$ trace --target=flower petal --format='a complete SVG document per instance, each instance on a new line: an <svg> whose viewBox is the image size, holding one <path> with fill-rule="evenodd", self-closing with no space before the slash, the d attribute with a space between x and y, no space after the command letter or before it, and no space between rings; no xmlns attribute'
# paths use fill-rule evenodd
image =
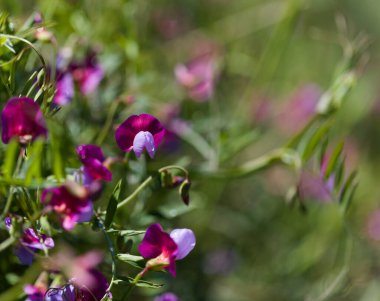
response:
<svg viewBox="0 0 380 301"><path fill-rule="evenodd" d="M156 149L155 148L154 139L151 133L149 132L140 131L135 137L133 143L133 149L137 157L140 157L145 147L150 157L153 158L155 154Z"/></svg>
<svg viewBox="0 0 380 301"><path fill-rule="evenodd" d="M174 241L177 245L178 249L176 257L176 261L182 259L188 255L194 248L196 244L196 239L194 234L192 230L188 229L174 229L170 234L170 236Z"/></svg>

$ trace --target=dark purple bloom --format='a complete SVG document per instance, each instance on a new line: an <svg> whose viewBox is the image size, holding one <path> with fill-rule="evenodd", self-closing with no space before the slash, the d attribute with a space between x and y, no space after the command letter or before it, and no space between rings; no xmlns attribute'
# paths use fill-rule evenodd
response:
<svg viewBox="0 0 380 301"><path fill-rule="evenodd" d="M86 145L81 145L76 148L77 153L84 167L84 173L85 177L89 177L92 180L99 180L112 181L112 174L110 170L105 166L105 158L103 152L101 148L95 145L88 144Z"/></svg>
<svg viewBox="0 0 380 301"><path fill-rule="evenodd" d="M81 222L85 222L91 220L93 213L93 204L89 197L87 190L74 182L70 183L57 187L45 189L42 193L42 203L52 208L57 213L60 215L62 222L63 229L69 230L73 229L76 223Z"/></svg>
<svg viewBox="0 0 380 301"><path fill-rule="evenodd" d="M175 75L178 82L188 90L189 96L195 100L202 102L207 100L213 95L214 91L215 82L216 74L216 70L215 55L208 53L210 54L205 54L194 59L186 65L180 64L175 67Z"/></svg>
<svg viewBox="0 0 380 301"><path fill-rule="evenodd" d="M57 105L62 106L66 105L71 102L72 99L74 95L74 84L72 75L68 72L61 72L63 73L58 72L56 84L56 93L53 100L53 103Z"/></svg>
<svg viewBox="0 0 380 301"><path fill-rule="evenodd" d="M192 231L188 229L177 229L172 231L170 235L164 231L159 224L153 224L148 227L142 242L139 246L139 251L144 258L151 259L147 264L153 268L158 267L164 268L175 277L176 276L175 261L182 259L195 247L195 237Z"/></svg>
<svg viewBox="0 0 380 301"><path fill-rule="evenodd" d="M46 301L100 301L107 293L109 285L106 279L102 273L95 269L90 269L87 273L91 274L94 279L93 283L90 287L86 286L76 285L75 279L71 279L70 283L65 286L61 288L55 288L49 289L46 293ZM29 301L34 301L33 299ZM108 293L110 296L112 295Z"/></svg>
<svg viewBox="0 0 380 301"><path fill-rule="evenodd" d="M155 155L156 149L164 137L165 131L158 119L151 115L147 114L142 114L140 115L133 115L126 119L116 130L115 136L117 144L123 151L127 152L134 151L137 157L140 157L145 148L152 159Z"/></svg>
<svg viewBox="0 0 380 301"><path fill-rule="evenodd" d="M168 293L165 293L161 295L155 297L154 300L155 301L180 301L180 299L174 294L170 292L166 292Z"/></svg>
<svg viewBox="0 0 380 301"><path fill-rule="evenodd" d="M22 264L26 265L30 265L32 262L34 257L34 253L38 250L50 249L54 247L54 242L52 238L47 236L43 234L38 234L31 228L27 228L24 233L20 240L20 246L16 248L15 253L18 258Z"/></svg>
<svg viewBox="0 0 380 301"><path fill-rule="evenodd" d="M2 128L2 140L6 145L14 137L18 137L20 143L26 144L40 136L45 137L47 136L46 124L42 113L38 104L33 99L26 97L15 97L8 100L8 101L3 109L1 116Z"/></svg>

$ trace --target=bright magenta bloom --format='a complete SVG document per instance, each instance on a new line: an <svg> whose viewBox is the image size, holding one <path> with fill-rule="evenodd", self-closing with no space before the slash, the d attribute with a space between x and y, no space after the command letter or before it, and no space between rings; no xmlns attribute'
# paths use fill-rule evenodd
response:
<svg viewBox="0 0 380 301"><path fill-rule="evenodd" d="M142 114L140 115L133 115L126 119L116 130L115 136L117 144L123 151L127 152L134 151L137 157L140 157L145 148L152 159L155 154L157 147L160 143L164 137L165 131L158 119L151 115L147 114Z"/></svg>
<svg viewBox="0 0 380 301"><path fill-rule="evenodd" d="M55 212L59 214L62 221L62 225L64 229L69 230L73 229L77 222L85 222L91 220L93 213L93 204L86 189L75 183L65 183L67 184L57 187L45 189L42 193L42 203L52 208Z"/></svg>
<svg viewBox="0 0 380 301"><path fill-rule="evenodd" d="M176 229L172 231L170 235L164 231L160 224L153 224L148 227L142 242L139 246L139 251L144 258L151 259L147 264L153 267L159 266L166 269L172 276L176 277L175 261L185 258L195 246L195 237L193 233L190 229Z"/></svg>
<svg viewBox="0 0 380 301"><path fill-rule="evenodd" d="M40 136L45 137L47 136L46 124L42 113L38 104L33 99L26 97L15 97L8 100L8 101L3 109L1 116L2 130L2 140L6 145L14 137L18 137L19 141L24 144L33 140Z"/></svg>
<svg viewBox="0 0 380 301"><path fill-rule="evenodd" d="M91 178L89 180L99 180L112 181L112 174L110 170L104 165L105 159L103 152L101 148L95 145L88 144L86 145L80 145L75 149L80 159L83 164L84 174L85 178Z"/></svg>

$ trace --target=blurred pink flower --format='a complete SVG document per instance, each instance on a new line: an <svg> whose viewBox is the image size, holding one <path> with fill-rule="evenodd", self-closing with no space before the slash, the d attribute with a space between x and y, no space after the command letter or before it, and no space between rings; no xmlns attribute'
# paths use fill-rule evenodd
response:
<svg viewBox="0 0 380 301"><path fill-rule="evenodd" d="M369 217L367 223L367 232L369 236L372 240L379 241L380 241L380 209L378 209L372 213Z"/></svg>
<svg viewBox="0 0 380 301"><path fill-rule="evenodd" d="M216 58L214 53L208 53L199 56L195 58L186 64L180 64L176 66L174 72L178 83L185 87L190 97L196 101L202 102L206 101L210 99L214 93L214 88L217 75L216 72Z"/></svg>

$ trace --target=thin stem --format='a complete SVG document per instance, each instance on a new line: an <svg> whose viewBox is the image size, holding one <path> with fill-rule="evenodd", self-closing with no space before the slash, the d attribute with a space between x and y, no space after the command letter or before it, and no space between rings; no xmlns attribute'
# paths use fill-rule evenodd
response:
<svg viewBox="0 0 380 301"><path fill-rule="evenodd" d="M15 186L10 186L9 190L9 194L1 217L3 219L8 213L12 204L14 192L13 193L14 187ZM17 161L15 170L14 171L13 176L17 176L20 171L24 156L24 148L21 148Z"/></svg>
<svg viewBox="0 0 380 301"><path fill-rule="evenodd" d="M132 194L118 204L117 207L118 209L123 206L127 204L137 196L144 188L148 186L153 179L152 175L151 177L150 175Z"/></svg>
<svg viewBox="0 0 380 301"><path fill-rule="evenodd" d="M133 289L141 278L150 270L148 269L150 268L146 267L139 273L138 273L130 285L127 289L127 290L122 299L123 301L129 296Z"/></svg>
<svg viewBox="0 0 380 301"><path fill-rule="evenodd" d="M35 51L39 58L43 66L45 72L44 77L44 85L48 85L47 84L49 81L48 76L48 72L47 65L44 58L34 45L29 41L23 38L17 36L6 34L1 34L0 32L0 37L4 37L6 38L18 40L26 44Z"/></svg>
<svg viewBox="0 0 380 301"><path fill-rule="evenodd" d="M151 177L150 175L144 182L140 184L134 192L125 199L118 204L117 207L118 209L123 206L127 204L131 201L145 188L150 184L153 179L152 175ZM180 166L174 165L171 165L160 168L158 171L159 172L161 173L161 172L172 169L176 169L182 171L185 175L187 179L189 175L187 170L184 168Z"/></svg>
<svg viewBox="0 0 380 301"><path fill-rule="evenodd" d="M196 175L205 177L218 179L233 178L238 178L248 176L258 172L271 166L280 163L291 166L296 170L300 169L301 162L297 152L291 149L284 148L280 148L260 157L253 160L247 162L239 167L215 171L203 170L195 170L191 172Z"/></svg>
<svg viewBox="0 0 380 301"><path fill-rule="evenodd" d="M117 99L116 101L112 103L107 116L105 124L102 129L96 141L96 144L101 145L106 138L113 123L113 119L119 104L119 102Z"/></svg>
<svg viewBox="0 0 380 301"><path fill-rule="evenodd" d="M14 243L16 239L15 238L11 236L12 237L10 237L3 241L0 245L0 252L1 252L10 246Z"/></svg>

